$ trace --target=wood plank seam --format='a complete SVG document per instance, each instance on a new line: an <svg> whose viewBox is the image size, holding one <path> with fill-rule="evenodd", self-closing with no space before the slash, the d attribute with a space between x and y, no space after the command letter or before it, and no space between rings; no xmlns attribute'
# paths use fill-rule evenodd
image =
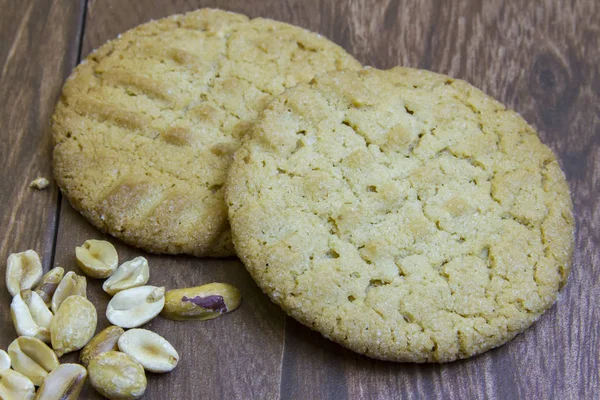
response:
<svg viewBox="0 0 600 400"><path fill-rule="evenodd" d="M55 221L56 221L53 234L52 245L52 249L50 263L47 269L51 269L54 265L55 261L56 249L60 223L60 219L62 199L62 193L59 189L57 200L55 215ZM77 46L77 51L76 64L79 64L81 61L83 45L83 35L84 37L86 18L87 14L88 0L81 0L83 4L82 5L82 11L80 17L79 29L78 34L76 40L78 41Z"/></svg>

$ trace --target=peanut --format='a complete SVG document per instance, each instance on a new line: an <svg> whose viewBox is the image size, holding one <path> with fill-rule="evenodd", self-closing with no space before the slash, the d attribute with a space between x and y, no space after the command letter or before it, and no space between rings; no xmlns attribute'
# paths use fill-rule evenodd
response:
<svg viewBox="0 0 600 400"><path fill-rule="evenodd" d="M77 295L73 295L66 298L58 310L52 321L50 329L52 346L59 357L67 353L78 350L85 346L93 336L97 323L97 313L93 304L85 298Z"/></svg>
<svg viewBox="0 0 600 400"><path fill-rule="evenodd" d="M35 393L34 384L27 377L20 373L10 369L0 371L0 399L5 400L33 400Z"/></svg>
<svg viewBox="0 0 600 400"><path fill-rule="evenodd" d="M28 336L35 337L45 342L50 342L50 334L49 330L53 315L47 307L41 297L36 293L28 289L14 296L11 305L11 315L16 332L20 336Z"/></svg>
<svg viewBox="0 0 600 400"><path fill-rule="evenodd" d="M85 368L77 364L62 364L47 375L37 393L35 400L74 400L78 399L79 395L83 388L84 383L87 377L87 372Z"/></svg>
<svg viewBox="0 0 600 400"><path fill-rule="evenodd" d="M144 367L145 370L156 373L162 373L172 371L178 363L179 359L179 355L173 346L165 339L161 336L151 331L144 329L131 329L121 335L118 341L119 350L131 356Z"/></svg>
<svg viewBox="0 0 600 400"><path fill-rule="evenodd" d="M39 282L42 277L43 271L39 256L34 250L28 250L24 252L10 254L7 260L6 277L6 286L11 296L15 296L23 290L33 288Z"/></svg>
<svg viewBox="0 0 600 400"><path fill-rule="evenodd" d="M71 271L69 271L63 278L57 288L52 298L51 307L52 310L55 314L64 300L68 297L74 295L78 295L87 298L86 290L87 288L87 281L85 277L78 275Z"/></svg>
<svg viewBox="0 0 600 400"><path fill-rule="evenodd" d="M91 359L98 355L108 351L118 350L118 346L117 344L120 337L125 331L120 327L112 325L106 328L99 333L84 347L80 353L80 360L81 364L87 367Z"/></svg>
<svg viewBox="0 0 600 400"><path fill-rule="evenodd" d="M164 305L164 295L165 291L164 287L144 286L124 290L118 293L114 296L108 304L106 314L107 318L112 324L126 328L131 328L138 327L146 323L159 314Z"/></svg>
<svg viewBox="0 0 600 400"><path fill-rule="evenodd" d="M118 255L116 249L110 242L101 240L88 240L80 247L76 247L76 257L79 268L87 275L93 278L99 278L101 279L110 277L116 271L118 264Z"/></svg>
<svg viewBox="0 0 600 400"><path fill-rule="evenodd" d="M15 371L20 372L31 380L35 386L40 386L47 375L59 365L59 361L53 350L40 340L35 338L23 336L14 340L8 347L8 354L10 355L12 367Z"/></svg>
<svg viewBox="0 0 600 400"><path fill-rule="evenodd" d="M111 295L114 295L123 290L144 285L148 282L149 276L149 269L147 260L143 257L137 257L132 260L126 262L121 265L112 276L105 281L102 287L104 291Z"/></svg>
<svg viewBox="0 0 600 400"><path fill-rule="evenodd" d="M91 385L102 395L110 399L136 399L142 396L146 389L147 381L143 367L130 356L124 353L114 351L110 351L100 354L92 359L88 367L88 371Z"/></svg>
<svg viewBox="0 0 600 400"><path fill-rule="evenodd" d="M52 298L56 290L63 278L64 274L64 269L60 267L56 267L47 272L41 279L40 283L36 286L34 291L40 296L48 307L50 307Z"/></svg>
<svg viewBox="0 0 600 400"><path fill-rule="evenodd" d="M10 369L11 365L11 361L9 356L4 350L0 350L0 371L7 370L5 369Z"/></svg>

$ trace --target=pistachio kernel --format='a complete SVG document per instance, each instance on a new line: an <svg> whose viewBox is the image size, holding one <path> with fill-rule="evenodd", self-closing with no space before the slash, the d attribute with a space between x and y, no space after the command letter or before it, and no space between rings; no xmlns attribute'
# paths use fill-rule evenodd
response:
<svg viewBox="0 0 600 400"><path fill-rule="evenodd" d="M168 319L177 320L205 320L215 318L221 315L235 310L241 304L241 296L238 290L234 287L228 284L220 283L213 283L195 287L178 289L168 291L165 296L165 306L161 315Z"/></svg>

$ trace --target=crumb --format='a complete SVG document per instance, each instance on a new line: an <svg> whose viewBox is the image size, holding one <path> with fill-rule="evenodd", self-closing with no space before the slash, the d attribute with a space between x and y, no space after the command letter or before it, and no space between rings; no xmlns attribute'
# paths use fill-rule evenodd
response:
<svg viewBox="0 0 600 400"><path fill-rule="evenodd" d="M47 179L43 177L39 177L37 178L31 182L29 186L32 188L35 188L39 190L42 190L48 187L49 183L48 179Z"/></svg>

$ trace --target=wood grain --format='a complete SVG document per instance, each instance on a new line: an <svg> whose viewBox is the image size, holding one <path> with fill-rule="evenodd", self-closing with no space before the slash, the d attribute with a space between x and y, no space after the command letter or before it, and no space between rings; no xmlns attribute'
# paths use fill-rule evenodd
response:
<svg viewBox="0 0 600 400"><path fill-rule="evenodd" d="M599 353L599 311L597 299L599 289L598 250L600 242L598 232L593 230L600 216L598 199L592 198L592 193L600 194L599 167L599 110L600 82L597 65L600 55L597 21L600 9L597 2L483 2L459 1L380 2L381 7L372 7L370 1L352 2L346 12L350 15L352 38L348 49L364 63L385 69L398 64L434 70L467 80L519 112L539 130L541 139L557 153L569 180L576 209L578 227L573 271L558 303L531 328L510 343L473 359L445 365L420 366L384 363L354 355L323 339L312 341L298 339L312 335L306 328L304 334L287 331L286 341L301 342L301 351L292 351L286 346L284 365L304 373L286 375L284 398L316 398L328 391L309 382L326 380L337 398L417 399L441 397L445 399L486 398L493 399L536 398L584 399L597 397L600 384L598 369ZM321 363L321 358L337 367L321 371L310 366ZM345 379L345 386L338 388L340 373ZM331 372L331 380L322 376Z"/></svg>
<svg viewBox="0 0 600 400"><path fill-rule="evenodd" d="M172 289L199 285L212 282L224 282L232 284L242 292L243 305L232 314L211 321L199 322L176 322L158 318L144 327L162 335L173 344L180 354L181 362L175 371L166 375L150 374L145 398L153 399L176 398L271 399L278 397L283 349L283 323L285 315L262 294L238 259L200 259L188 257L170 257L149 255L108 238L116 245L121 261L140 255L147 257L151 270L150 284ZM199 7L187 2L161 3L161 7L152 7L150 2L89 1L82 50L83 57L96 48L119 33L143 22ZM77 270L74 257L74 248L87 239L103 237L71 208L67 201L63 199L56 249L56 261L66 270ZM104 315L109 297L101 289L101 282L89 279L88 284L88 296L98 309L100 330L109 324ZM83 398L101 398L89 386L82 395ZM72 354L64 360L77 360Z"/></svg>
<svg viewBox="0 0 600 400"><path fill-rule="evenodd" d="M284 314L261 293L239 261L235 259L200 259L182 256L161 256L151 255L125 245L112 238L104 236L95 229L63 199L55 262L66 270L78 271L73 250L87 239L96 238L110 240L116 246L121 262L142 255L148 259L150 266L150 284L171 289L194 286L212 282L225 282L234 285L241 291L243 299L242 307L232 313L217 319L201 322L175 322L158 317L143 327L163 335L178 350L181 360L176 370L168 374L149 374L147 394L144 398L153 399L176 398L196 398L192 393L202 394L200 398L245 399L256 398L276 398L279 388L280 364L282 348ZM98 313L98 331L110 324L105 317L106 307L111 297L101 290L102 280L88 279L88 298L96 305ZM88 387L81 396L86 399L102 398ZM77 362L77 354L64 356L61 362Z"/></svg>
<svg viewBox="0 0 600 400"><path fill-rule="evenodd" d="M569 181L576 211L577 229L573 272L557 304L533 326L510 343L475 358L444 365L416 365L382 362L354 354L285 316L261 293L237 259L216 260L153 256L115 242L122 260L143 254L151 261L151 284L173 288L215 281L230 282L241 289L245 302L235 313L212 321L179 323L156 318L148 326L171 341L183 357L180 366L171 374L149 376L148 399L182 398L289 399L412 399L433 398L456 399L476 398L497 399L592 399L600 397L600 269L600 110L600 3L594 0L487 1L463 0L438 1L354 0L296 0L152 1L88 0L83 39L78 36L82 23L82 2L0 1L0 68L0 93L6 101L0 105L0 123L3 128L2 165L0 227L4 233L0 256L32 246L43 253L48 264L55 244L55 263L69 270L75 269L74 247L89 238L103 237L64 201L59 204L56 188L34 193L26 185L37 175L50 175L50 140L46 123L56 100L58 87L74 63L81 39L83 56L121 32L147 20L207 6L291 22L327 36L368 65L383 68L401 65L431 69L465 79L521 113L539 131L541 139L557 153ZM107 325L104 313L108 297L101 290L99 281L89 280L88 296L99 307L100 329ZM0 322L9 327L8 293L0 291ZM0 332L0 345L5 348L15 335L11 327ZM89 387L81 398L99 398ZM54 239L57 212L60 216ZM62 360L76 360L74 354Z"/></svg>
<svg viewBox="0 0 600 400"><path fill-rule="evenodd" d="M49 269L53 255L54 234L57 222L58 190L54 184L41 192L29 187L30 182L39 176L43 176L51 180L51 156L52 142L49 132L49 119L63 81L75 65L79 38L82 13L82 2L45 2L0 0L0 133L2 141L0 152L0 261L2 278L0 286L0 348L5 349L15 336L10 317L10 296L5 289L4 276L5 261L10 253L33 249L37 251L43 259L44 268Z"/></svg>

